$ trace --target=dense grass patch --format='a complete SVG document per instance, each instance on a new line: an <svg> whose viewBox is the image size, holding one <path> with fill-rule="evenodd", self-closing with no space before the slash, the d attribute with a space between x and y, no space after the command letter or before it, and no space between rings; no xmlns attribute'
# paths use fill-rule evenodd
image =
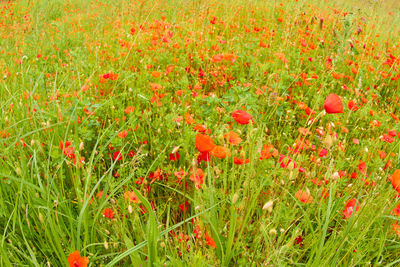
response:
<svg viewBox="0 0 400 267"><path fill-rule="evenodd" d="M16 1L0 1L0 243L0 266L133 266L270 266L303 265L313 266L398 265L400 261L400 202L396 190L400 190L400 143L399 104L400 82L400 20L398 3L394 1L241 1L183 1L179 0L151 1L73 1L20 0Z"/></svg>

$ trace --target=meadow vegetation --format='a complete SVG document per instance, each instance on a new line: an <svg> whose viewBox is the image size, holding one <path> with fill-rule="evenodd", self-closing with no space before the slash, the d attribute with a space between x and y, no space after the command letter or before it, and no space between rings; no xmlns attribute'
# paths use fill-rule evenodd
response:
<svg viewBox="0 0 400 267"><path fill-rule="evenodd" d="M395 266L400 264L400 103L400 8L397 1L215 0L156 0L152 1L104 0L17 0L0 2L0 266L187 266L366 266Z"/></svg>

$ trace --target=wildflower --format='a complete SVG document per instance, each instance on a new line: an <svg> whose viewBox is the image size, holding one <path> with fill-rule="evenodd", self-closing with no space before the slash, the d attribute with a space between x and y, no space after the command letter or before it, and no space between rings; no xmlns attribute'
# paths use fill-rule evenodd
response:
<svg viewBox="0 0 400 267"><path fill-rule="evenodd" d="M211 151L212 155L218 158L224 158L226 157L228 152L226 148L227 147L219 146L215 146L215 148Z"/></svg>
<svg viewBox="0 0 400 267"><path fill-rule="evenodd" d="M400 236L400 225L397 223L393 224L392 223L392 228L395 233L396 233L399 238Z"/></svg>
<svg viewBox="0 0 400 267"><path fill-rule="evenodd" d="M391 182L394 189L399 193L400 193L400 169L396 169L391 178Z"/></svg>
<svg viewBox="0 0 400 267"><path fill-rule="evenodd" d="M387 134L383 134L382 140L388 143L392 143L394 142L394 138L391 136Z"/></svg>
<svg viewBox="0 0 400 267"><path fill-rule="evenodd" d="M180 169L180 170L174 172L174 174L177 178L178 179L178 183L181 183L182 179L184 179L185 178L187 174L184 170Z"/></svg>
<svg viewBox="0 0 400 267"><path fill-rule="evenodd" d="M208 136L203 134L197 134L196 137L195 141L197 150L200 152L209 152L213 150L215 146L215 145L211 137Z"/></svg>
<svg viewBox="0 0 400 267"><path fill-rule="evenodd" d="M125 108L124 111L126 114L132 113L134 111L135 107L129 106Z"/></svg>
<svg viewBox="0 0 400 267"><path fill-rule="evenodd" d="M301 247L303 247L304 243L303 245L303 238L300 234L298 237L297 236L295 240L296 244L297 244Z"/></svg>
<svg viewBox="0 0 400 267"><path fill-rule="evenodd" d="M400 216L400 203L392 210L392 214L393 213L398 216Z"/></svg>
<svg viewBox="0 0 400 267"><path fill-rule="evenodd" d="M173 153L172 152L169 156L170 161L178 161L180 157L180 154L177 152Z"/></svg>
<svg viewBox="0 0 400 267"><path fill-rule="evenodd" d="M214 249L216 248L216 244L212 237L210 237L207 231L205 232L206 244Z"/></svg>
<svg viewBox="0 0 400 267"><path fill-rule="evenodd" d="M60 148L63 152L69 159L73 160L74 165L76 165L76 156L73 149L72 144L70 141L66 141L65 144L62 140L60 143Z"/></svg>
<svg viewBox="0 0 400 267"><path fill-rule="evenodd" d="M232 113L232 117L237 123L242 124L247 124L251 121L253 120L252 116L246 112L242 110L237 110Z"/></svg>
<svg viewBox="0 0 400 267"><path fill-rule="evenodd" d="M301 191L303 190L298 190L295 195L296 198L300 201L306 204L308 204L312 203L313 199L313 198L309 192Z"/></svg>
<svg viewBox="0 0 400 267"><path fill-rule="evenodd" d="M376 120L372 120L374 121L370 122L371 126L374 127L380 127L381 125L382 124L378 121Z"/></svg>
<svg viewBox="0 0 400 267"><path fill-rule="evenodd" d="M383 159L387 157L387 153L384 151L379 151L379 156L382 160Z"/></svg>
<svg viewBox="0 0 400 267"><path fill-rule="evenodd" d="M114 215L114 211L112 209L108 208L106 208L103 212L103 216L106 218L113 219L115 214Z"/></svg>
<svg viewBox="0 0 400 267"><path fill-rule="evenodd" d="M181 209L183 213L186 213L187 210L190 205L186 200L185 200L184 204L180 204L179 207L179 209Z"/></svg>
<svg viewBox="0 0 400 267"><path fill-rule="evenodd" d="M354 100L350 100L347 105L350 110L355 111L356 111L360 108Z"/></svg>
<svg viewBox="0 0 400 267"><path fill-rule="evenodd" d="M128 133L126 132L128 131L124 130L123 131L118 133L118 137L122 139L126 137Z"/></svg>
<svg viewBox="0 0 400 267"><path fill-rule="evenodd" d="M307 128L299 128L298 131L303 135L310 135L313 133Z"/></svg>
<svg viewBox="0 0 400 267"><path fill-rule="evenodd" d="M161 72L157 71L153 71L152 74L153 77L155 78L159 78L161 76Z"/></svg>
<svg viewBox="0 0 400 267"><path fill-rule="evenodd" d="M274 148L275 147L271 144L264 144L262 149L260 153L260 158L258 159L262 160L265 159L269 159L271 156L276 157L278 154L278 150Z"/></svg>
<svg viewBox="0 0 400 267"><path fill-rule="evenodd" d="M184 116L186 124L190 125L191 124L195 123L195 120L194 120L192 115L188 113L185 113Z"/></svg>
<svg viewBox="0 0 400 267"><path fill-rule="evenodd" d="M328 114L339 113L343 113L343 106L341 98L337 95L333 93L332 93L325 99L324 106L324 107L326 111Z"/></svg>
<svg viewBox="0 0 400 267"><path fill-rule="evenodd" d="M68 258L68 262L70 267L86 267L89 262L89 259L86 257L81 257L79 252L77 251L75 251L69 255Z"/></svg>
<svg viewBox="0 0 400 267"><path fill-rule="evenodd" d="M358 164L358 169L360 172L361 173L365 175L366 173L367 166L365 162L360 162L359 166Z"/></svg>
<svg viewBox="0 0 400 267"><path fill-rule="evenodd" d="M352 198L354 199L350 199L347 203L344 210L343 211L344 218L348 219L349 218L350 218L354 210L354 208L356 213L359 209L359 204L358 204L356 199Z"/></svg>
<svg viewBox="0 0 400 267"><path fill-rule="evenodd" d="M287 157L287 161L285 160L286 158L286 156L282 155L281 154L278 162L282 168L288 168L290 163L292 167L293 168L291 169L296 168L296 163L289 157Z"/></svg>
<svg viewBox="0 0 400 267"><path fill-rule="evenodd" d="M66 142L60 141L60 148L64 153L64 149L71 146L73 144L69 141L64 141Z"/></svg>
<svg viewBox="0 0 400 267"><path fill-rule="evenodd" d="M150 82L150 86L153 91L157 91L161 89L162 87L160 84L156 83L154 83Z"/></svg>
<svg viewBox="0 0 400 267"><path fill-rule="evenodd" d="M199 163L203 161L208 162L209 162L209 161L211 158L211 156L209 152L200 152L197 158L197 162Z"/></svg>
<svg viewBox="0 0 400 267"><path fill-rule="evenodd" d="M202 133L206 133L207 129L205 125L199 124L198 124L192 129L195 131Z"/></svg>
<svg viewBox="0 0 400 267"><path fill-rule="evenodd" d="M199 189L200 189L202 184L204 183L206 175L205 174L202 169L198 168L194 170L192 175L190 176L190 180L191 180L195 183L195 187Z"/></svg>
<svg viewBox="0 0 400 267"><path fill-rule="evenodd" d="M137 203L141 203L141 202L134 192L132 191L126 191L124 194L125 201L126 200L130 202Z"/></svg>
<svg viewBox="0 0 400 267"><path fill-rule="evenodd" d="M388 134L389 135L393 137L397 137L395 136L397 135L395 130L387 130Z"/></svg>
<svg viewBox="0 0 400 267"><path fill-rule="evenodd" d="M213 63L218 63L222 61L223 59L223 55L219 54L215 55L214 55L211 60Z"/></svg>
<svg viewBox="0 0 400 267"><path fill-rule="evenodd" d="M227 140L229 144L234 145L235 145L239 144L242 140L237 133L233 132L234 131L229 131L228 133L224 135L224 136Z"/></svg>
<svg viewBox="0 0 400 267"><path fill-rule="evenodd" d="M115 151L113 155L113 160L115 161L119 161L123 159L122 155L120 151Z"/></svg>
<svg viewBox="0 0 400 267"><path fill-rule="evenodd" d="M240 165L249 163L250 161L250 159L244 159L236 157L234 157L234 164Z"/></svg>
<svg viewBox="0 0 400 267"><path fill-rule="evenodd" d="M328 154L328 151L325 149L321 149L320 154L319 152L319 157L323 158L324 157Z"/></svg>

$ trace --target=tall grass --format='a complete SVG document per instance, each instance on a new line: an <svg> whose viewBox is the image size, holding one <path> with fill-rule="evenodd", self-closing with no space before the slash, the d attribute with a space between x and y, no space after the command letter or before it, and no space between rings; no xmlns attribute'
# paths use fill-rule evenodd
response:
<svg viewBox="0 0 400 267"><path fill-rule="evenodd" d="M69 255L76 250L88 258L91 266L269 266L295 265L318 266L398 265L400 242L395 226L399 219L394 210L398 203L395 191L388 180L395 169L399 169L400 151L398 118L400 9L395 1L180 1L78 1L1 1L0 4L0 167L0 266L65 266ZM226 147L230 153L224 158L200 155L194 141L199 131L211 137L216 144ZM331 93L341 95L345 106L344 115L325 114L324 99ZM238 109L250 113L255 122L244 125L235 122L231 114ZM344 218L343 211L351 198L356 199L359 210ZM199 188L195 188L194 175L198 167L206 176ZM304 203L298 196L300 190L313 196L311 203ZM231 130L242 139L234 145L226 137ZM382 136L395 129L394 142L385 142ZM349 100L355 101L357 110L349 108ZM274 154L262 160L262 151ZM358 165L364 162L367 166L365 171ZM329 153L320 157L323 148Z"/></svg>

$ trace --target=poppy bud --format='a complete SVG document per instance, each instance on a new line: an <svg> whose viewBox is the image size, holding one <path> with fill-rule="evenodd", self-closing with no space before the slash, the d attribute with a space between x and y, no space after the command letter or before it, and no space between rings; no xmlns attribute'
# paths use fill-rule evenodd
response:
<svg viewBox="0 0 400 267"><path fill-rule="evenodd" d="M267 210L270 214L272 211L273 205L273 201L267 201L269 202L265 203L262 209L265 210Z"/></svg>
<svg viewBox="0 0 400 267"><path fill-rule="evenodd" d="M232 198L232 203L235 204L239 197L240 196L236 193L235 193Z"/></svg>

